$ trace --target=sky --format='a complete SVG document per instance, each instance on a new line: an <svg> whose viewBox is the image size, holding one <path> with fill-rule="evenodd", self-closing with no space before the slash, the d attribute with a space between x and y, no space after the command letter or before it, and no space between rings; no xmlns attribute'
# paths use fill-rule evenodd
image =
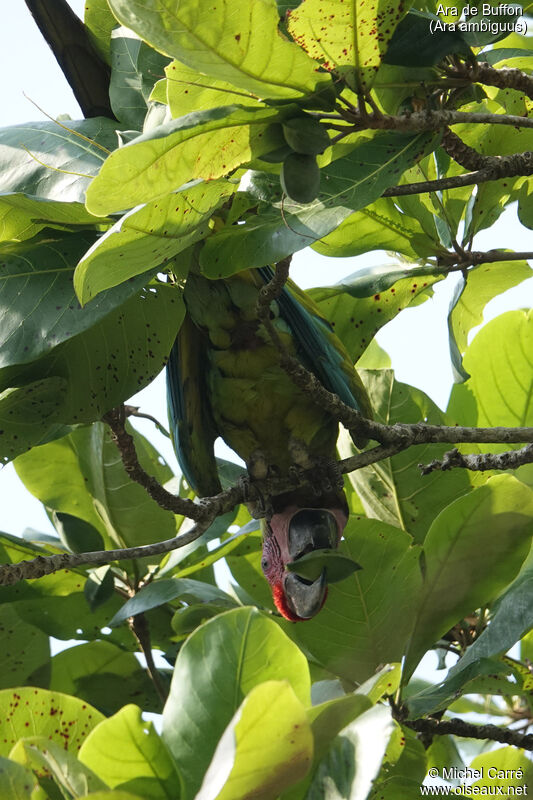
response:
<svg viewBox="0 0 533 800"><path fill-rule="evenodd" d="M44 118L28 97L52 116L67 113L73 118L81 118L81 112L50 50L42 38L22 0L9 4L9 13L4 12L0 29L0 58L1 74L10 78L1 85L0 127ZM420 306L406 310L384 328L378 336L379 344L390 354L398 379L416 386L426 391L439 406L445 407L452 383L452 376L448 350L446 317L455 278L451 277L435 287L435 296ZM18 535L27 527L50 532L51 526L40 503L27 492L17 477L12 464L0 470L0 530ZM355 258L342 259L326 258L307 248L294 256L290 276L303 287L332 284L362 267L376 265L392 261L384 252L374 252ZM493 230L484 232L476 239L475 247L479 250L495 247L513 247L517 250L533 250L533 234L519 225L515 210L511 208ZM511 308L531 307L533 303L533 278L489 304L484 315L486 320ZM166 407L164 378L161 374L152 385L130 400L166 424ZM176 463L169 441L154 433L152 424L140 422L138 427L154 441L170 464L176 469ZM83 0L71 0L71 5L78 14L83 14Z"/></svg>

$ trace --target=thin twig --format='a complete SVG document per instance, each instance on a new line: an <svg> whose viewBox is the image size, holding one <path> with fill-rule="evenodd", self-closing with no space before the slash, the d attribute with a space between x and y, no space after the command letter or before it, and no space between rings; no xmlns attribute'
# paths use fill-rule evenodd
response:
<svg viewBox="0 0 533 800"><path fill-rule="evenodd" d="M163 705L165 704L168 696L168 692L163 683L154 661L151 643L151 639L149 627L146 617L144 613L140 613L129 618L129 625L145 657L147 669L156 691Z"/></svg>
<svg viewBox="0 0 533 800"><path fill-rule="evenodd" d="M527 463L533 463L533 445L529 444L523 448L502 453L476 454L461 454L456 448L448 452L439 460L434 460L426 465L418 464L422 475L426 475L436 470L446 471L455 468L461 468L473 471L502 470L515 469Z"/></svg>
<svg viewBox="0 0 533 800"><path fill-rule="evenodd" d="M494 741L515 746L529 751L533 750L533 734L525 735L508 728L501 728L493 724L479 725L468 723L461 719L457 718L441 721L429 718L424 719L408 720L398 716L393 711L393 715L403 725L419 733L430 735L453 735L461 737Z"/></svg>

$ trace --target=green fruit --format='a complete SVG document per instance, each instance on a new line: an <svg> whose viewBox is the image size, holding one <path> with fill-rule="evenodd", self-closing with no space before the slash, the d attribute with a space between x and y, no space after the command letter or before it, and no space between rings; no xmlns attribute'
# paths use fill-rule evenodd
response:
<svg viewBox="0 0 533 800"><path fill-rule="evenodd" d="M296 153L290 153L283 163L280 176L282 189L290 198L296 202L304 204L312 202L318 196L320 185L320 171L315 156Z"/></svg>
<svg viewBox="0 0 533 800"><path fill-rule="evenodd" d="M303 116L293 117L282 124L283 134L288 145L297 153L311 155L317 155L323 152L330 144L330 140L325 126L312 117Z"/></svg>
<svg viewBox="0 0 533 800"><path fill-rule="evenodd" d="M293 152L289 145L285 144L273 150L268 153L259 156L259 160L269 163L278 163L283 162L288 155Z"/></svg>

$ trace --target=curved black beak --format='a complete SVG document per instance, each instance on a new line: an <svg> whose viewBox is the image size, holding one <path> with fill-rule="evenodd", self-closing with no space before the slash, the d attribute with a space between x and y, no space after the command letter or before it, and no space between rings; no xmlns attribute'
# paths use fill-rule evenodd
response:
<svg viewBox="0 0 533 800"><path fill-rule="evenodd" d="M326 570L324 569L319 577L313 582L307 580L295 573L290 572L286 574L284 585L287 603L291 611L300 619L309 619L316 615L320 610L324 603L327 591Z"/></svg>

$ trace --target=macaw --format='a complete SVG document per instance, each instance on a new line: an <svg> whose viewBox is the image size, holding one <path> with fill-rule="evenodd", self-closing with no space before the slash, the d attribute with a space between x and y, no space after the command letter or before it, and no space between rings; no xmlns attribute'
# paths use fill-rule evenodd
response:
<svg viewBox="0 0 533 800"><path fill-rule="evenodd" d="M257 293L274 275L270 267L247 270L221 280L210 280L192 271L187 278L184 295L187 312L170 355L166 373L170 423L177 456L187 482L199 496L211 496L221 491L214 453L214 440L219 436L244 460L251 480L264 480L271 476L287 476L295 465L306 469L335 460L338 423L307 394L299 389L280 365L279 353L256 313ZM271 587L274 603L284 617L295 622L312 618L324 604L327 591L325 570L315 581L308 581L284 567L312 550L338 547L349 514L344 492L338 489L320 490L307 486L270 498L271 512L263 524L262 569ZM368 418L372 412L366 392L345 349L313 301L289 279L278 299L270 305L270 318L286 350L316 375L325 387Z"/></svg>

